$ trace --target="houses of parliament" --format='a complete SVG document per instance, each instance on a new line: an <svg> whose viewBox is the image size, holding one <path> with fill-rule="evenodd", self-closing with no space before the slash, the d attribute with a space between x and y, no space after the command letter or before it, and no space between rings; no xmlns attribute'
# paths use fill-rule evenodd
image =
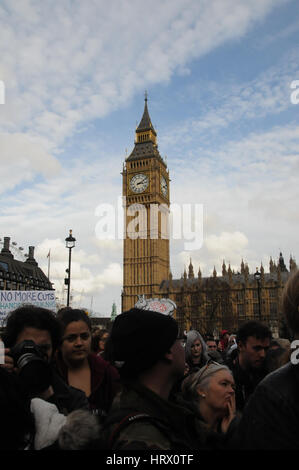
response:
<svg viewBox="0 0 299 470"><path fill-rule="evenodd" d="M281 252L277 261L269 259L269 273L261 266L252 274L247 264L240 260L240 270L235 272L223 261L221 274L214 270L210 277L203 277L199 267L195 273L191 259L188 269L180 279L173 279L170 269L169 240L164 233L162 212L158 211L155 224L153 229L151 207L164 207L164 211L169 214L170 202L170 177L166 162L159 153L156 132L151 121L145 96L144 112L135 132L134 148L123 164L122 182L124 201L126 234L124 238L123 255L123 273L122 312L130 309L137 302L139 294L149 298L168 298L174 301L177 306L175 317L179 324L181 333L192 328L198 330L203 334L208 334L217 337L222 329L227 329L231 332L236 331L243 322L252 319L264 322L271 328L274 337L284 335L284 321L282 317L280 302L283 288L292 270L297 268L295 260L291 257L287 268ZM136 235L136 225L132 227L132 222L139 209L143 218L139 218L138 235Z"/></svg>

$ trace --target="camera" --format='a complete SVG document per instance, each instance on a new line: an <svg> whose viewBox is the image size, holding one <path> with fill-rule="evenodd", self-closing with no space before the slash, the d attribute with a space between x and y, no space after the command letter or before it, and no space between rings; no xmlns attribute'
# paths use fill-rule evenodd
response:
<svg viewBox="0 0 299 470"><path fill-rule="evenodd" d="M30 395L34 396L43 392L48 389L51 384L52 378L52 373L50 364L48 362L48 358L42 347L38 345L31 340L25 340L11 348L10 355L13 357L15 366L19 371L19 377Z"/></svg>

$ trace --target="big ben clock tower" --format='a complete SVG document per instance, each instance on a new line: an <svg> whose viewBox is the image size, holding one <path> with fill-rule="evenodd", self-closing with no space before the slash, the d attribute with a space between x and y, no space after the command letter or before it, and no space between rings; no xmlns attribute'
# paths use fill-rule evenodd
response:
<svg viewBox="0 0 299 470"><path fill-rule="evenodd" d="M130 309L138 301L138 295L145 295L146 298L159 297L159 289L161 282L169 278L169 232L168 227L169 205L169 174L166 163L159 154L157 142L157 135L150 118L147 105L147 95L145 95L145 103L143 115L139 125L136 129L134 149L125 161L122 174L123 178L124 216L126 232L124 238L123 273L122 312Z"/></svg>

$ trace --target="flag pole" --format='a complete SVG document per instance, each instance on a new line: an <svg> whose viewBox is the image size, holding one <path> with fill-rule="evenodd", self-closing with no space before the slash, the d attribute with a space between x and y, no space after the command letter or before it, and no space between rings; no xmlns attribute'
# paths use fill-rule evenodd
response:
<svg viewBox="0 0 299 470"><path fill-rule="evenodd" d="M47 256L48 260L48 278L50 281L50 249L49 252Z"/></svg>

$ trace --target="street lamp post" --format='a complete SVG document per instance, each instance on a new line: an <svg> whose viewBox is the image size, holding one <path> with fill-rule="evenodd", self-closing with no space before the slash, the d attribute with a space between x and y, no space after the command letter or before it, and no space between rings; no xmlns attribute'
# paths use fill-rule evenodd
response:
<svg viewBox="0 0 299 470"><path fill-rule="evenodd" d="M258 268L256 268L256 273L254 275L255 280L257 281L258 291L258 297L259 315L259 319L261 322L261 310L260 293L260 284L261 274L258 270Z"/></svg>
<svg viewBox="0 0 299 470"><path fill-rule="evenodd" d="M71 271L71 252L73 247L74 249L76 240L72 235L72 230L69 230L69 238L68 236L65 240L66 244L66 248L70 249L69 250L69 259L68 268L66 271L68 274L68 278L65 279L65 283L68 287L67 292L67 306L69 306L70 294Z"/></svg>

